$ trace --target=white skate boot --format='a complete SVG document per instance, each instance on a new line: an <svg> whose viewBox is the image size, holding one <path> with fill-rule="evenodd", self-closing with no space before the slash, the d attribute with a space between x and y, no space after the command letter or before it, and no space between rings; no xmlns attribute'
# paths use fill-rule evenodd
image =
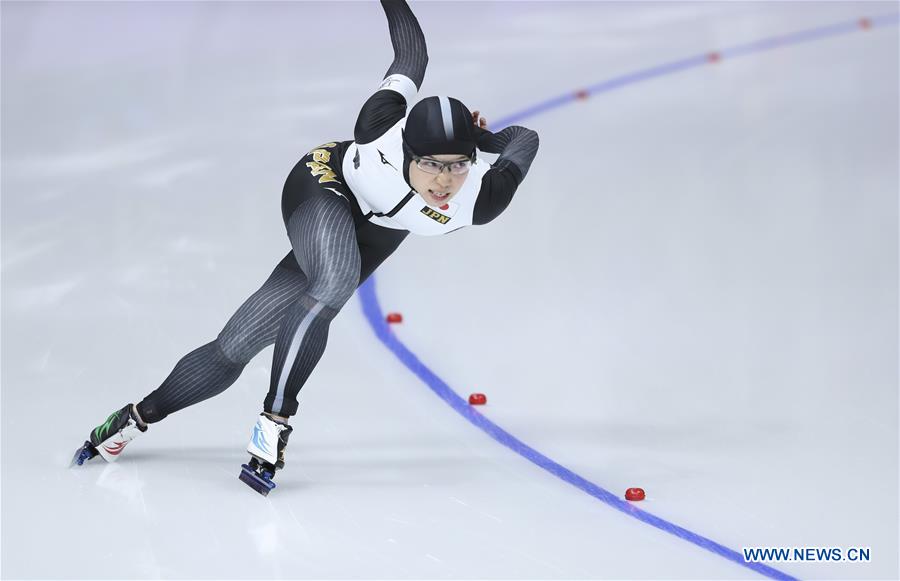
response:
<svg viewBox="0 0 900 581"><path fill-rule="evenodd" d="M147 431L148 426L139 420L135 412L131 403L112 413L105 422L91 431L89 438L82 447L77 450L71 465L80 465L99 454L108 462L115 461L128 443L141 433Z"/></svg>
<svg viewBox="0 0 900 581"><path fill-rule="evenodd" d="M238 478L266 497L276 484L271 480L276 470L284 468L284 451L293 427L274 419L265 412L260 414L255 425L251 431L251 438L247 450L252 456L250 462L242 465L242 472Z"/></svg>

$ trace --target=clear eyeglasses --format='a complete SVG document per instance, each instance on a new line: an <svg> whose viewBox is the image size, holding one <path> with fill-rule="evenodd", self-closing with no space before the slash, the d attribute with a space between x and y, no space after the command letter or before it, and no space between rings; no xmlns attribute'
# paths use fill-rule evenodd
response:
<svg viewBox="0 0 900 581"><path fill-rule="evenodd" d="M462 175L467 174L472 164L472 160L468 159L449 162L441 162L433 159L423 158L415 158L415 162L418 168L424 172L435 175L441 174L446 167L451 175Z"/></svg>

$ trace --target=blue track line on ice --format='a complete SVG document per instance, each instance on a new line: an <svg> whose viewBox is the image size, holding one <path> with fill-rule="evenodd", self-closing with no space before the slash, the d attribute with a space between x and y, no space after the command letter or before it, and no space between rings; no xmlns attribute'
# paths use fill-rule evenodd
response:
<svg viewBox="0 0 900 581"><path fill-rule="evenodd" d="M591 85L580 90L566 93L536 104L507 116L494 123L495 131L528 118L596 94L607 92L633 84L700 66L720 64L724 60L827 38L854 32L862 32L884 26L896 26L900 20L900 14L893 13L870 18L856 20L764 39L723 49L715 50L619 76Z"/></svg>
<svg viewBox="0 0 900 581"><path fill-rule="evenodd" d="M386 322L377 297L374 277L370 277L358 290L366 318L378 337L400 360L403 364L427 384L432 391L473 424L499 442L532 462L607 504L646 523L774 579L792 580L797 579L761 563L745 563L741 554L716 542L638 508L614 494L580 476L544 455L515 437L478 412L424 364L397 338Z"/></svg>
<svg viewBox="0 0 900 581"><path fill-rule="evenodd" d="M379 339L403 364L428 385L430 389L461 415L500 443L534 463L610 506L661 530L667 532L768 577L776 579L797 579L762 563L745 562L741 553L638 508L614 494L582 477L547 457L510 434L477 411L418 359L395 335L387 324L377 296L375 279L373 275L358 289L365 316ZM833 25L765 39L687 58L606 80L581 90L553 98L503 118L496 125L498 129L591 95L609 91L642 81L707 64L718 64L722 60L857 31L864 31L880 26L898 25L899 14L890 14L882 16Z"/></svg>

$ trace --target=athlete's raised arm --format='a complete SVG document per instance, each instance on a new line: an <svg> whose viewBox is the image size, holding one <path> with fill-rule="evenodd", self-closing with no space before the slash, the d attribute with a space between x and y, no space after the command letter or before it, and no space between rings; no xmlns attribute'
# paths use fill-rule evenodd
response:
<svg viewBox="0 0 900 581"><path fill-rule="evenodd" d="M536 131L520 126L509 126L494 134L479 126L476 118L476 142L478 149L490 153L500 153L499 158L484 175L474 209L473 224L477 225L486 224L502 213L509 204L519 184L523 181L538 150L539 139Z"/></svg>
<svg viewBox="0 0 900 581"><path fill-rule="evenodd" d="M394 52L394 58L379 88L364 104L357 120L354 132L354 138L357 143L364 144L373 141L379 137L405 116L407 104L413 99L422 84L428 60L425 38L416 18L405 0L380 0L387 18L391 41Z"/></svg>

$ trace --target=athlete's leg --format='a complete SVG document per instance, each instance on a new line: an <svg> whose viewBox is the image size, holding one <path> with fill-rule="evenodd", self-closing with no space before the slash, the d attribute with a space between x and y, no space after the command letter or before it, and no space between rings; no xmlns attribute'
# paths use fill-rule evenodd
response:
<svg viewBox="0 0 900 581"><path fill-rule="evenodd" d="M212 397L221 393L235 382L248 362L265 347L274 343L282 319L289 306L295 302L307 286L307 279L303 273L283 266L283 261L273 272L259 290L249 297L231 318L215 340L196 349L183 357L161 386L147 396L136 407L143 422L152 423L164 419L167 415Z"/></svg>
<svg viewBox="0 0 900 581"><path fill-rule="evenodd" d="M301 203L292 212L286 222L287 231L297 263L308 278L308 286L287 312L276 339L270 387L264 402L264 412L286 418L295 414L298 406L297 395L324 352L330 323L350 297L358 285L360 274L360 255L349 203L345 198L311 183L305 185Z"/></svg>

